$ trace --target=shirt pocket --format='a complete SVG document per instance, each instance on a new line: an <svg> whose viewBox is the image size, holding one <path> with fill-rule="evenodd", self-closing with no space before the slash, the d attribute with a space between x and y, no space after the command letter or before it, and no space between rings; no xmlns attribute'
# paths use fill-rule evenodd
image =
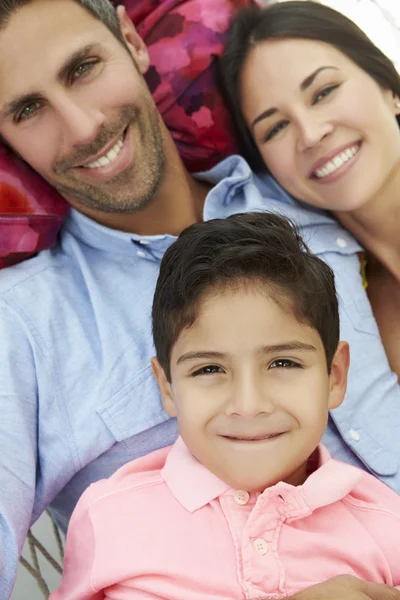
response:
<svg viewBox="0 0 400 600"><path fill-rule="evenodd" d="M132 380L126 384L116 393L100 404L97 408L97 412L117 442L128 443L132 437L163 423L169 419L163 408L158 387L150 367L142 371Z"/></svg>

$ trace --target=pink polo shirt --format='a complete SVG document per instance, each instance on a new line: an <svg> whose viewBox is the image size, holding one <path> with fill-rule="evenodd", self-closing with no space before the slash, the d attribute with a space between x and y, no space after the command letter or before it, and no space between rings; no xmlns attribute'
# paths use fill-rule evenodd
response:
<svg viewBox="0 0 400 600"><path fill-rule="evenodd" d="M351 574L366 580L400 586L400 497L378 480L354 467L332 460L326 449L320 446L320 466L302 486L294 487L285 483L279 483L259 494L230 488L198 462L180 439L174 445L127 464L108 479L92 485L83 495L72 517L67 539L64 576L59 590L51 595L51 600L148 600L152 599L179 600L282 598L338 574Z"/></svg>

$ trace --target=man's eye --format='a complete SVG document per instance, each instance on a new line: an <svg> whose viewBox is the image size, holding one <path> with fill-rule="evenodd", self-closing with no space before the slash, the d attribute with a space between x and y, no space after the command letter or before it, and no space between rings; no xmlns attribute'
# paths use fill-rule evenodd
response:
<svg viewBox="0 0 400 600"><path fill-rule="evenodd" d="M91 60L93 61L88 61L81 64L73 71L72 78L73 81L80 78L84 76L91 71L98 62L99 61L95 61Z"/></svg>
<svg viewBox="0 0 400 600"><path fill-rule="evenodd" d="M287 126L289 122L287 121L282 121L278 123L277 123L267 134L264 139L264 143L269 141L274 137L282 130Z"/></svg>
<svg viewBox="0 0 400 600"><path fill-rule="evenodd" d="M301 368L300 364L294 361L287 359L277 359L271 363L269 367L270 368L284 368L288 369L297 368Z"/></svg>
<svg viewBox="0 0 400 600"><path fill-rule="evenodd" d="M315 105L326 97L328 96L335 90L339 87L338 83L337 85L332 85L325 88L316 94L313 98L312 104Z"/></svg>
<svg viewBox="0 0 400 600"><path fill-rule="evenodd" d="M223 373L224 372L222 368L216 365L208 365L204 367L203 367L192 373L192 376L195 377L201 375L207 375L219 373Z"/></svg>
<svg viewBox="0 0 400 600"><path fill-rule="evenodd" d="M32 102L31 104L27 105L21 110L19 111L15 117L15 121L18 123L29 119L35 114L40 107L40 103L38 102Z"/></svg>

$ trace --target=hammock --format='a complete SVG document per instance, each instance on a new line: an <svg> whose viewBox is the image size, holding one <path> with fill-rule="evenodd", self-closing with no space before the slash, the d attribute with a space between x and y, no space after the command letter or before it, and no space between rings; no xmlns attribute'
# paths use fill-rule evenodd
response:
<svg viewBox="0 0 400 600"><path fill-rule="evenodd" d="M49 512L47 513L51 520L53 531L57 545L59 556L59 561L54 558L50 553L29 529L26 541L29 549L30 561L21 555L20 562L35 580L43 596L46 600L49 598L50 592L49 588L43 576L40 565L39 556L43 557L54 569L57 573L62 574L62 565L64 554L64 548L61 534L54 520Z"/></svg>

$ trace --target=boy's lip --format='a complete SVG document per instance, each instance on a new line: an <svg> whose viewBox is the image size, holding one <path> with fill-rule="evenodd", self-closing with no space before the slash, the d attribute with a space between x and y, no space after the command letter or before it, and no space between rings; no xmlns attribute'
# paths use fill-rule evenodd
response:
<svg viewBox="0 0 400 600"><path fill-rule="evenodd" d="M242 432L244 433L237 433L221 434L221 438L222 437L229 440L242 442L251 441L261 441L276 438L288 432L285 430L278 430L276 431L272 431L256 433Z"/></svg>

